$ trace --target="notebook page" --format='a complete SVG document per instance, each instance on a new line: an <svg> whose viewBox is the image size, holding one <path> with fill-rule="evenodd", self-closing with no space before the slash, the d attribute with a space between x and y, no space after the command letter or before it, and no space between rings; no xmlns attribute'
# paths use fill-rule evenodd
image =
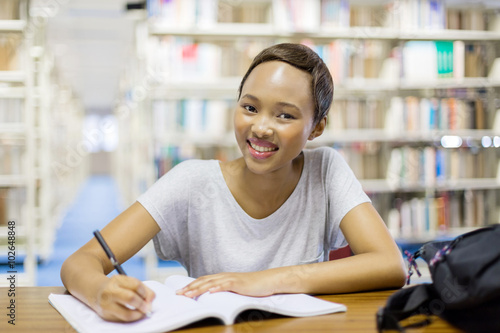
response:
<svg viewBox="0 0 500 333"><path fill-rule="evenodd" d="M121 332L125 333L134 332L140 332L145 333L172 330L186 325L208 316L213 316L210 310L199 306L198 302L183 296L175 295L174 291L155 281L148 281L144 283L156 292L156 296L152 306L152 316L148 318L144 318L138 321L129 323L121 323L106 321L99 316L91 309L82 302L70 295L62 295L50 294L49 299L50 303L56 308L75 329L80 332L114 332L112 333Z"/></svg>

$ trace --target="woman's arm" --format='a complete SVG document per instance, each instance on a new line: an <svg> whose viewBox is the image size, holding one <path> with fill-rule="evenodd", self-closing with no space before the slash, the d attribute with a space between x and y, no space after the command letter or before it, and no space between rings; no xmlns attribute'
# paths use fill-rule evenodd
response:
<svg viewBox="0 0 500 333"><path fill-rule="evenodd" d="M195 297L207 291L215 292L227 290L242 294L254 296L263 296L278 293L300 293L323 294L340 293L389 288L398 288L404 285L405 277L405 266L400 252L380 216L370 203L364 203L353 208L343 219L340 225L342 231L355 255L350 257L326 262L304 265L275 268L258 272L244 273L225 273L206 276L199 278L177 293L191 297Z"/></svg>
<svg viewBox="0 0 500 333"><path fill-rule="evenodd" d="M151 308L151 303L154 298L154 293L138 280L132 277L121 275L116 275L110 278L106 276L114 269L109 259L95 238L92 239L64 261L61 271L61 279L67 290L73 295L87 304L105 319L117 321L133 321L142 318ZM107 225L101 232L104 238L120 263L125 262L142 248L160 230L157 224L148 212L144 209L142 205L136 202Z"/></svg>

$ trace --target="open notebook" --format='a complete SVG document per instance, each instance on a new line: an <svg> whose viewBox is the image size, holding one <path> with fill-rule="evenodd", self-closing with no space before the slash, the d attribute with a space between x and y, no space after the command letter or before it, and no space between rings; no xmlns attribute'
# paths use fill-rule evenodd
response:
<svg viewBox="0 0 500 333"><path fill-rule="evenodd" d="M161 332L173 330L206 318L218 318L226 325L231 325L239 314L246 310L260 310L287 316L302 317L313 316L346 311L346 307L344 305L323 300L304 294L283 294L264 297L254 297L244 296L229 292L207 293L202 295L196 300L183 296L175 295L176 291L195 279L184 276L169 276L164 284L154 281L148 281L144 283L156 293L156 297L152 304L153 312L151 317L130 323L120 323L105 321L83 303L71 295L49 294L49 303L79 332L125 332Z"/></svg>

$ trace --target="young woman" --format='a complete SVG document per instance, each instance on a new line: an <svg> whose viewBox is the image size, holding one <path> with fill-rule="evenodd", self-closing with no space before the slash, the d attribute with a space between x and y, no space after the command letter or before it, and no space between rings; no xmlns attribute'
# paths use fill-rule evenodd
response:
<svg viewBox="0 0 500 333"><path fill-rule="evenodd" d="M402 287L405 279L404 264L398 248L352 172L339 154L331 148L304 149L306 142L322 135L333 97L333 83L328 68L311 48L298 44L278 44L262 51L254 60L240 84L238 102L234 115L234 132L243 157L229 162L190 160L179 164L160 179L130 207L106 226L101 232L120 262L126 261L152 239L159 256L164 259L179 260L196 280L177 293L189 297L195 297L206 292L230 291L251 296L261 296L279 293L341 293L373 289ZM92 239L67 259L61 270L62 280L68 291L86 303L105 319L119 321L132 321L142 318L150 309L155 294L134 277L118 275L106 277L114 268L96 240ZM355 256L328 262L328 251L348 244Z"/></svg>

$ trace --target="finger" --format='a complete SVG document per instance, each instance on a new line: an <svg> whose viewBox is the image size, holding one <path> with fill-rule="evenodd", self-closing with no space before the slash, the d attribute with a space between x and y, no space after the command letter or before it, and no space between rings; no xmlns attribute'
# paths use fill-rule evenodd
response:
<svg viewBox="0 0 500 333"><path fill-rule="evenodd" d="M140 296L135 292L131 290L126 289L122 289L119 295L117 295L116 302L125 307L131 310L136 310L141 312L144 314L151 312L151 303L147 302Z"/></svg>
<svg viewBox="0 0 500 333"><path fill-rule="evenodd" d="M138 310L130 308L125 305L128 301L122 300L124 292L124 289L120 289L114 288L111 286L104 290L103 290L99 297L99 305L96 310L100 315L102 317L107 320L120 321L134 321L139 319L143 317L145 314Z"/></svg>
<svg viewBox="0 0 500 333"><path fill-rule="evenodd" d="M152 306L152 301L155 296L153 291L145 286L141 281L135 278L121 275L117 275L112 278L116 291L116 301L122 305L129 308L138 310L145 314L150 313Z"/></svg>
<svg viewBox="0 0 500 333"><path fill-rule="evenodd" d="M120 305L122 304L114 303L110 305L105 309L103 309L102 317L107 320L122 322L129 322L136 321L143 318L146 315L140 311L136 310L132 310L127 307Z"/></svg>
<svg viewBox="0 0 500 333"><path fill-rule="evenodd" d="M210 291L211 288L215 291L221 291L220 284L220 278L202 278L204 279L197 280L193 282L184 288L176 292L179 295L183 295L188 297L193 298L197 297L205 293Z"/></svg>

